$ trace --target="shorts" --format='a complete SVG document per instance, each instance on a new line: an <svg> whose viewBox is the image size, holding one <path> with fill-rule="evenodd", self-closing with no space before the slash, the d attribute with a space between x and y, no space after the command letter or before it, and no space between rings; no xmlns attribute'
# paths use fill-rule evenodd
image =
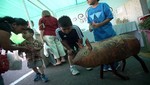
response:
<svg viewBox="0 0 150 85"><path fill-rule="evenodd" d="M43 65L43 63L42 58L41 60L29 61L27 63L28 68L29 68L42 67Z"/></svg>
<svg viewBox="0 0 150 85"><path fill-rule="evenodd" d="M46 43L49 48L49 49L54 56L55 60L56 59L60 58L61 55L61 57L66 55L64 48L62 44L57 38L56 36L49 36L45 35L43 38L43 39Z"/></svg>

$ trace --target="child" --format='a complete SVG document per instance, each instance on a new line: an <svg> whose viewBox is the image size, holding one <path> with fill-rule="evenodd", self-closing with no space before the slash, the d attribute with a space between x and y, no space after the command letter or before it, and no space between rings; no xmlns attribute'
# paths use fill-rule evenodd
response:
<svg viewBox="0 0 150 85"><path fill-rule="evenodd" d="M75 67L75 65L73 65L72 60L75 56L79 49L79 48L77 44L78 43L82 44L83 36L83 34L78 26L74 25L72 25L71 19L67 16L62 16L58 21L60 28L59 27L56 31L56 34L57 38L61 41L63 45L67 50L69 63L70 65L70 70L72 74L72 75L76 75L80 73L79 72ZM92 70L88 68L87 70Z"/></svg>
<svg viewBox="0 0 150 85"><path fill-rule="evenodd" d="M116 33L113 29L113 27L111 23L112 18L113 20L113 15L108 4L104 3L99 3L98 1L100 0L87 0L88 4L92 7L88 8L87 15L88 13L88 15L87 19L89 24L89 31L92 32L93 30L94 37L96 42L99 42L103 40L107 39L116 35ZM109 65L104 65L104 67L103 71L105 71L112 70Z"/></svg>
<svg viewBox="0 0 150 85"><path fill-rule="evenodd" d="M28 62L27 61L27 65L28 67L33 69L33 70L36 74L34 80L35 81L37 81L41 79L44 81L42 82L47 82L48 80L49 79L45 76L44 71L43 63L42 58L40 53L42 52L40 52L43 47L42 43L41 43L33 38L34 32L32 29L29 28L25 30L24 31L22 34L22 35L25 40L25 41L20 44L22 46L24 46L30 48L32 51L33 52L29 51L24 52L26 53L26 58ZM37 66L39 68L39 72L37 68Z"/></svg>

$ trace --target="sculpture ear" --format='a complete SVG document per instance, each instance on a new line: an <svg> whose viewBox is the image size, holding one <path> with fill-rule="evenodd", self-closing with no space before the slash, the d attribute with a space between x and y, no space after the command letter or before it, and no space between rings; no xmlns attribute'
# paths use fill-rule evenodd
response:
<svg viewBox="0 0 150 85"><path fill-rule="evenodd" d="M81 43L77 43L77 44L81 50L83 47L83 45Z"/></svg>
<svg viewBox="0 0 150 85"><path fill-rule="evenodd" d="M92 47L88 39L86 39L85 44L86 42L86 46L89 48L87 49L91 51L92 49Z"/></svg>

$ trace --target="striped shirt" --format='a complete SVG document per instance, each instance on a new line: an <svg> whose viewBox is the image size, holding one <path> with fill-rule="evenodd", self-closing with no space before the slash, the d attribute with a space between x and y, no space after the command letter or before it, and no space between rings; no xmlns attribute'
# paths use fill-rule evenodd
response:
<svg viewBox="0 0 150 85"><path fill-rule="evenodd" d="M71 32L68 34L63 33L60 28L57 28L56 31L56 35L57 37L60 41L65 40L67 41L68 45L72 47L72 46L76 46L78 41L78 39L82 39L83 38L83 34L78 26L74 25L73 24Z"/></svg>

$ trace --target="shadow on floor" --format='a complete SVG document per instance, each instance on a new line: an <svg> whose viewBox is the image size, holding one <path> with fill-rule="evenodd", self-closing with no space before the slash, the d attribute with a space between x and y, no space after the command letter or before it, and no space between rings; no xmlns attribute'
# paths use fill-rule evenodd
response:
<svg viewBox="0 0 150 85"><path fill-rule="evenodd" d="M33 73L15 85L150 85L150 73L146 74L146 72L145 74L141 66L137 60L132 57L131 57L127 59L127 64L125 70L124 75L128 75L130 78L130 80L122 80L116 76L114 75L110 72L105 72L104 75L104 79L100 79L99 76L100 76L99 71L99 67L94 68L92 71L88 71L84 68L79 66L77 67L80 72L80 75L74 76L72 76L69 70L69 64L67 63L64 64L59 66L50 66L45 69L45 72L48 77L50 80L49 82L45 83L41 81L35 82L33 81L34 73ZM148 68L149 67L150 67L150 58L146 57L142 57ZM150 71L150 68L147 69L149 69ZM9 81L8 79L7 81Z"/></svg>

